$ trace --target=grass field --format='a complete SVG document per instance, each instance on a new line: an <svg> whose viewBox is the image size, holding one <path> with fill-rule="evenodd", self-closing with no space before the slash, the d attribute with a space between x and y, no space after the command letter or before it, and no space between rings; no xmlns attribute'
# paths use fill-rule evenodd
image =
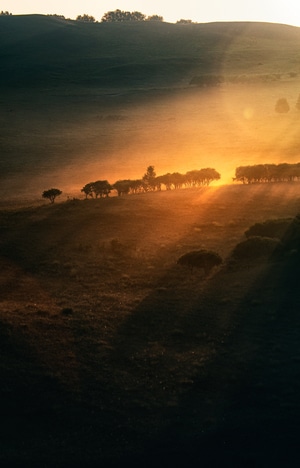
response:
<svg viewBox="0 0 300 468"><path fill-rule="evenodd" d="M226 262L234 246L244 238L244 231L252 224L269 219L294 217L300 210L298 183L249 186L237 185L165 192L98 200L83 200L1 212L1 382L1 463L36 466L116 466L127 461L134 465L161 466L170 463L209 466L280 466L283 461L290 467L297 454L297 419L299 415L298 363L299 317L298 261L260 262L230 266ZM212 249L221 255L225 263L206 279L201 270L191 271L176 264L179 255L198 248Z"/></svg>
<svg viewBox="0 0 300 468"><path fill-rule="evenodd" d="M299 243L299 183L232 185L236 166L262 163L299 162L299 111L295 108L300 93L299 28L263 23L223 23L186 25L158 24L85 24L40 16L0 17L0 200L0 466L60 467L173 466L229 467L293 467L299 465ZM141 178L149 165L154 165L157 175L213 167L223 175L220 184L207 187L84 200L80 190L86 183L100 179L116 180ZM291 218L278 249L268 258L233 261L231 254L236 245L245 239L245 231L256 222ZM181 254L200 249L214 250L223 258L223 264L206 277L201 269L191 270L176 264ZM42 200L41 193L51 187L61 188L63 195L52 205ZM224 76L224 81L217 87L191 85L206 76ZM286 114L275 113L277 99L287 98L291 110Z"/></svg>

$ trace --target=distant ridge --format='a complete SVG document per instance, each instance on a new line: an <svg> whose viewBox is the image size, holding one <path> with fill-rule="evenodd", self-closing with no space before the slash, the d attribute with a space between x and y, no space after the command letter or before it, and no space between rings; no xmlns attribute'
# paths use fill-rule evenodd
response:
<svg viewBox="0 0 300 468"><path fill-rule="evenodd" d="M119 87L188 85L194 77L203 74L238 74L249 73L256 74L300 72L300 65L298 61L300 41L300 29L292 26L268 23L237 22L196 24L185 25L160 22L101 23L89 24L42 15L27 15L23 16L0 16L0 54L1 66L0 83L2 87L39 87L76 86Z"/></svg>

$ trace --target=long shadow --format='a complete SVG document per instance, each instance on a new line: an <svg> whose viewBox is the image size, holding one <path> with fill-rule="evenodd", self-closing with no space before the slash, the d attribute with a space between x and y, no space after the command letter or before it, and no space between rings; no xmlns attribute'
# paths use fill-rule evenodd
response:
<svg viewBox="0 0 300 468"><path fill-rule="evenodd" d="M32 363L32 383L25 399L31 405L36 395L41 394L41 411L49 407L54 415L51 420L44 417L36 410L36 424L49 420L49 427L40 430L53 437L59 414L60 432L50 444L48 467L55 460L56 466L78 466L117 466L126 463L147 466L261 466L291 464L296 457L298 406L299 321L298 317L299 301L298 281L299 275L297 232L288 248L296 251L289 256L277 259L272 263L247 270L223 268L213 276L205 279L200 274L190 275L173 267L158 281L155 290L146 297L119 329L113 339L106 360L111 366L109 383L85 372L89 365L94 373L103 363L89 362L91 357L95 360L102 355L91 348L80 362L79 378L83 387L82 401L76 401L71 394L56 387L57 381L40 378L34 371L39 368L29 352L28 361ZM90 329L84 330L84 319L80 317L81 327L71 318L68 324L74 335L74 345L78 354L85 350L80 334L90 333ZM27 348L26 342L17 357L21 363ZM24 391L20 385L15 393L18 400ZM66 410L62 410L62 400L69 395ZM41 459L41 448L36 447L36 459ZM7 342L7 333L3 333L2 343ZM51 395L51 403L47 405L48 390ZM23 447L19 447L20 453L27 454ZM7 347L8 353L14 348L12 344ZM7 440L13 441L11 432ZM56 397L60 408L55 406Z"/></svg>
<svg viewBox="0 0 300 468"><path fill-rule="evenodd" d="M75 406L70 397L55 376L50 373L41 360L34 346L30 343L25 327L10 324L7 320L0 320L0 412L1 416L0 437L0 466L41 466L41 458L47 458L40 453L49 453L53 456L57 447L67 431L73 418L71 408Z"/></svg>
<svg viewBox="0 0 300 468"><path fill-rule="evenodd" d="M140 376L143 361L152 353L152 358L144 366L144 372L148 372L139 395L152 410L143 412L145 443L139 454L129 453L122 460L137 466L237 466L296 466L299 461L298 444L299 431L298 422L300 415L299 350L300 326L299 307L300 301L299 278L300 269L299 252L291 255L273 259L269 264L251 270L246 274L242 270L232 271L224 269L204 283L193 297L184 294L184 288L177 284L177 289L167 291L159 290L145 299L135 312L120 329L115 341L115 358L116 368L130 369L131 375ZM140 420L141 401L134 401L130 418ZM237 291L239 277L249 285L240 285L240 295ZM171 282L172 270L160 283ZM175 378L164 374L171 370ZM154 402L156 397L160 402L157 408ZM165 390L159 390L159 382ZM163 392L170 393L164 399Z"/></svg>

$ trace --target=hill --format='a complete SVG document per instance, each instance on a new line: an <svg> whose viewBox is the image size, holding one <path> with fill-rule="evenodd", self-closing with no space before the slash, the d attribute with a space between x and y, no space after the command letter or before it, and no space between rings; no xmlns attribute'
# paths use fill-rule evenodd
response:
<svg viewBox="0 0 300 468"><path fill-rule="evenodd" d="M299 72L296 63L300 32L298 28L283 25L260 23L220 23L184 25L155 22L103 23L88 24L74 21L65 21L55 17L34 15L24 16L0 17L1 29L0 48L2 71L0 81L2 86L34 87L39 86L102 86L106 87L167 86L183 83L188 84L194 75L211 73L240 74Z"/></svg>
<svg viewBox="0 0 300 468"><path fill-rule="evenodd" d="M293 466L298 463L299 371L299 232L284 260L254 259L233 264L226 261L235 245L245 239L244 232L255 223L278 218L292 219L299 213L299 192L296 184L258 185L194 189L99 200L74 201L19 210L0 211L0 339L1 416L0 461L3 466L119 466L126 461L132 466L152 466L189 465L238 467L243 466ZM223 265L207 277L176 264L177 259L186 252L201 248L217 251L224 260Z"/></svg>
<svg viewBox="0 0 300 468"><path fill-rule="evenodd" d="M119 179L141 177L149 164L155 165L157 174L213 167L222 175L221 183L231 182L236 166L258 163L298 162L298 111L295 107L299 96L299 72L298 54L300 29L284 25L259 23L218 23L185 25L154 22L120 24L104 23L89 24L36 15L37 16L0 16L1 100L0 116L1 130L0 190L2 201L14 198L31 199L39 197L44 189L58 186L66 195L77 196L85 184L96 179L107 179L112 183ZM283 97L289 101L290 113L277 115L274 110L276 101ZM216 77L223 80L218 86L212 86Z"/></svg>

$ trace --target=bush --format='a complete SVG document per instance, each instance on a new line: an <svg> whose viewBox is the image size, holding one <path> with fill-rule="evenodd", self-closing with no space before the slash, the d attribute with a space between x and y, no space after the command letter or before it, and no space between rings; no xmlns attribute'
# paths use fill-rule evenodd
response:
<svg viewBox="0 0 300 468"><path fill-rule="evenodd" d="M291 222L288 227L282 238L282 251L284 252L288 252L293 250L299 254L300 252L300 215L297 215Z"/></svg>
<svg viewBox="0 0 300 468"><path fill-rule="evenodd" d="M222 258L215 252L207 250L200 250L198 251L192 251L185 254L178 259L177 264L188 266L192 271L194 267L201 269L203 269L206 275L209 274L212 269L216 266L220 265L222 262Z"/></svg>
<svg viewBox="0 0 300 468"><path fill-rule="evenodd" d="M245 232L245 236L248 238L254 236L283 239L282 238L286 232L292 221L292 218L287 218L285 219L268 220L262 223L257 223L253 225L247 230Z"/></svg>
<svg viewBox="0 0 300 468"><path fill-rule="evenodd" d="M246 262L269 258L280 244L280 242L278 239L267 237L254 236L248 238L248 239L237 244L233 250L231 254L231 259L239 262L248 261Z"/></svg>
<svg viewBox="0 0 300 468"><path fill-rule="evenodd" d="M83 22L91 23L95 23L96 21L94 17L87 14L82 14L84 15L79 15L76 17L76 21Z"/></svg>

